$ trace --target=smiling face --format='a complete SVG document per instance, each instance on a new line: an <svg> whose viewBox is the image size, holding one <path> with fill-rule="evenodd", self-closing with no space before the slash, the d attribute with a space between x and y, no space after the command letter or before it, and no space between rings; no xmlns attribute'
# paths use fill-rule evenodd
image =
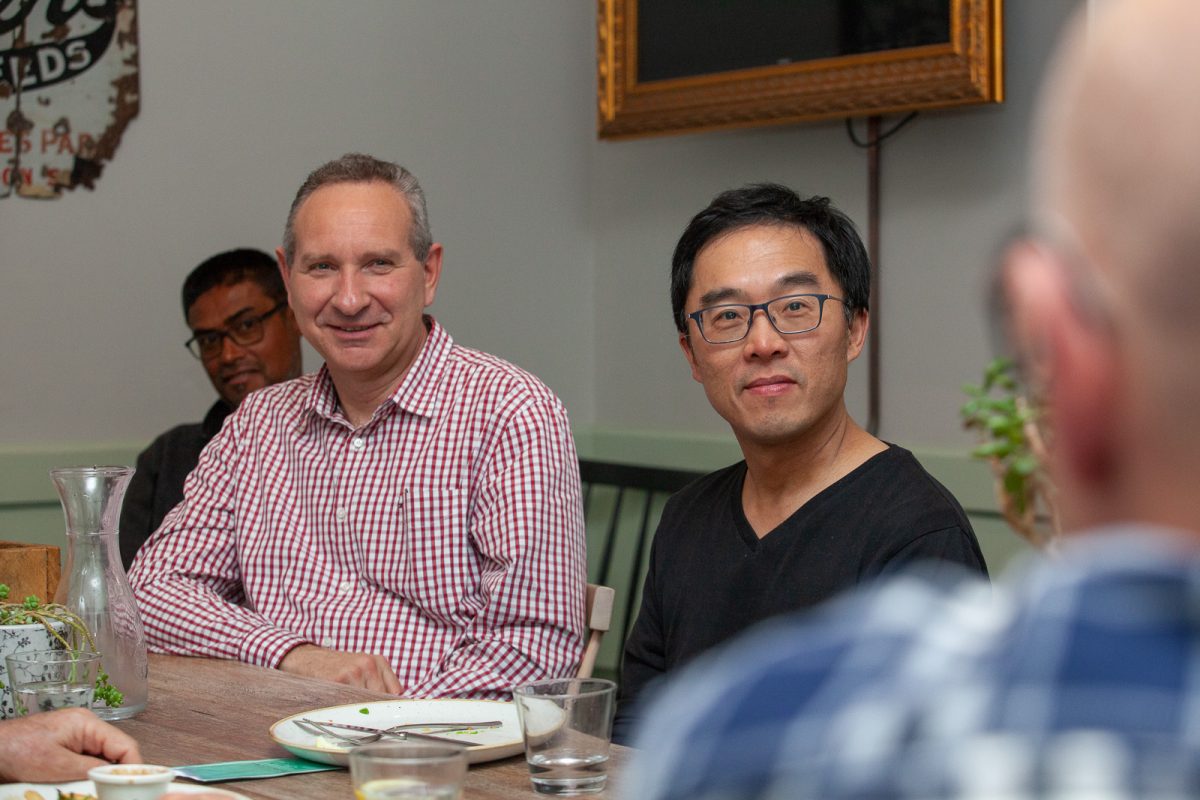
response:
<svg viewBox="0 0 1200 800"><path fill-rule="evenodd" d="M295 213L295 255L292 264L286 264L282 250L277 252L291 304L301 331L325 360L338 391L363 396L393 390L419 352L427 335L422 312L434 299L441 266L441 245L434 244L424 261L418 260L409 245L410 208L403 194L384 182L330 184L314 191Z"/></svg>
<svg viewBox="0 0 1200 800"><path fill-rule="evenodd" d="M301 368L301 355L298 330L290 309L286 307L263 319L263 339L256 343L241 346L228 336L223 339L220 352L201 361L214 388L226 402L235 407L252 391L299 375ZM278 304L252 279L232 284L219 284L199 295L187 311L187 321L192 332L226 330L248 317L264 315Z"/></svg>
<svg viewBox="0 0 1200 800"><path fill-rule="evenodd" d="M842 303L827 300L820 327L803 334L780 335L762 313L755 312L748 337L735 343L712 345L704 340L694 320L688 320L688 333L679 339L695 380L702 384L712 406L731 426L742 447L784 444L813 436L820 437L845 417L844 394L849 363L860 354L867 329L867 313L858 311L847 326ZM737 229L709 242L697 255L685 306L688 313L719 303L762 303L787 294L820 293L841 297L845 294L829 272L821 243L807 231L794 227L755 225Z"/></svg>

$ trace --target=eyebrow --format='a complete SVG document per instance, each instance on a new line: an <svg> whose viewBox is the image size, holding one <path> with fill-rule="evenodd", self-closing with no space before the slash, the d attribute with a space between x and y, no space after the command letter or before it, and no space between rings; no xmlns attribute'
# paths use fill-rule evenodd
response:
<svg viewBox="0 0 1200 800"><path fill-rule="evenodd" d="M252 305L248 305L223 319L221 328L197 328L191 329L194 335L209 333L213 333L228 327L239 318L244 316L248 313L256 313L257 311Z"/></svg>
<svg viewBox="0 0 1200 800"><path fill-rule="evenodd" d="M386 249L377 251L368 251L362 255L363 262L378 259L382 259L400 262L404 260L404 252L397 250Z"/></svg>
<svg viewBox="0 0 1200 800"><path fill-rule="evenodd" d="M300 253L295 259L295 265L309 265L322 263L341 264L341 260L328 253ZM355 258L363 262L377 259L385 259L399 262L403 261L405 255L402 250L390 249L368 251Z"/></svg>
<svg viewBox="0 0 1200 800"><path fill-rule="evenodd" d="M815 273L805 270L801 270L786 274L775 283L776 288L781 290L794 288L805 289L819 288L820 284ZM702 308L729 301L739 301L747 299L744 290L732 288L717 288L709 291L700 296L698 300Z"/></svg>

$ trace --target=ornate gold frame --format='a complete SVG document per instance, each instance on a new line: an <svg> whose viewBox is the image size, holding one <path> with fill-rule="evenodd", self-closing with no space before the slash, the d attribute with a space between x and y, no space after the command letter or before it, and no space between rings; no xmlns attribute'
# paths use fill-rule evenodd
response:
<svg viewBox="0 0 1200 800"><path fill-rule="evenodd" d="M694 76L639 84L636 70L637 0L598 0L598 137L622 138L907 111L924 108L1003 101L1003 63L1002 0L949 0L951 13L950 43Z"/></svg>

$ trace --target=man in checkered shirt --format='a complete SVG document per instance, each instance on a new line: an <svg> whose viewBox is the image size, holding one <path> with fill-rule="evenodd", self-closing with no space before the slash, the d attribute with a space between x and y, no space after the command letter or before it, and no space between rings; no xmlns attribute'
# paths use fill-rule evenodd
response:
<svg viewBox="0 0 1200 800"><path fill-rule="evenodd" d="M141 550L130 575L151 648L161 652L234 659L407 696L508 697L512 684L573 673L583 650L586 559L577 460L564 407L538 379L501 359L457 345L425 310L434 300L442 265L442 246L431 239L423 191L403 167L352 153L315 170L292 203L278 259L299 330L326 360L321 370L250 394L205 449L185 484L183 499Z"/></svg>
<svg viewBox="0 0 1200 800"><path fill-rule="evenodd" d="M635 741L644 747L624 781L627 796L646 800L722 798L1200 797L1200 297L1200 160L1195 153L1200 117L1200 4L1192 0L1111 0L1073 28L1042 99L1032 171L1034 233L1008 249L997 286L1005 301L1006 329L1051 431L1048 466L1056 481L1066 536L1059 551L992 590L969 578L936 586L913 576L879 584L808 616L769 623L705 660L666 688Z"/></svg>

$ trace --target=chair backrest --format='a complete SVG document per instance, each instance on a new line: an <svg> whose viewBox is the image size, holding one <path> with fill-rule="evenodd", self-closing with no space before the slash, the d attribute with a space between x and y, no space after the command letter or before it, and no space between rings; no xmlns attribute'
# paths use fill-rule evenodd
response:
<svg viewBox="0 0 1200 800"><path fill-rule="evenodd" d="M586 606L586 621L589 633L584 652L577 674L579 678L591 678L604 635L610 629L615 592L611 587L588 583L587 587Z"/></svg>
<svg viewBox="0 0 1200 800"><path fill-rule="evenodd" d="M595 667L605 676L618 677L625 638L635 618L648 559L650 539L667 498L705 473L581 459L580 472L584 488L584 509L587 526L589 581L613 588L620 601L613 610L609 634L605 639Z"/></svg>

